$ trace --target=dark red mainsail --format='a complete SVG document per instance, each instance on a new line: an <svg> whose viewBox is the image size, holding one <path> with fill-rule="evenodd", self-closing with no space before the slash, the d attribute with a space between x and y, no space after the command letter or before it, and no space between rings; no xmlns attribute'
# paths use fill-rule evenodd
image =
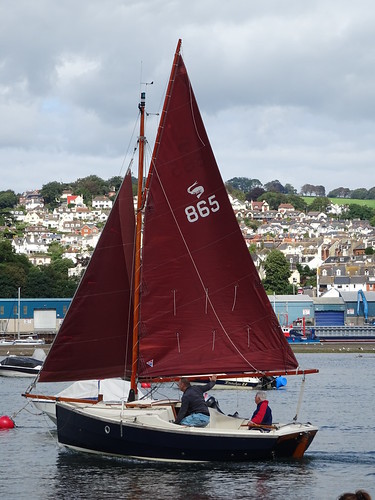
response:
<svg viewBox="0 0 375 500"><path fill-rule="evenodd" d="M211 148L179 49L179 44L172 71L147 184L148 192L145 208L141 272L140 321L137 335L133 337L133 304L135 221L130 171L126 176L94 253L54 343L45 361L39 377L40 382L67 381L120 377L130 378L132 361L132 337L137 339L133 351L138 354L138 378L176 377L181 375L230 374L249 374L263 372L289 372L298 368L298 363L283 334L245 243L231 206Z"/></svg>
<svg viewBox="0 0 375 500"><path fill-rule="evenodd" d="M170 91L166 97L158 143L156 144L145 214L144 227L141 306L141 319L139 333L139 378L218 373L238 373L297 369L298 363L283 334L245 243L231 206L209 142L181 55L180 54L171 76Z"/></svg>
<svg viewBox="0 0 375 500"><path fill-rule="evenodd" d="M54 343L43 365L39 378L39 382L69 381L129 376L131 369L131 348L130 344L133 325L132 318L132 287L135 223L131 176L128 171L87 269L74 297Z"/></svg>

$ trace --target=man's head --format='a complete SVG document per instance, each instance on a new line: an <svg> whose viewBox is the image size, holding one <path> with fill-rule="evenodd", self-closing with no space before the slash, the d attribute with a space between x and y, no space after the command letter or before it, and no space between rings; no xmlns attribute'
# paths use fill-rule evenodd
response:
<svg viewBox="0 0 375 500"><path fill-rule="evenodd" d="M258 391L255 395L255 402L257 405L262 401L263 401L267 399L266 394L264 391Z"/></svg>
<svg viewBox="0 0 375 500"><path fill-rule="evenodd" d="M183 377L179 380L178 385L179 389L183 392L189 387L190 387L190 383L188 379Z"/></svg>

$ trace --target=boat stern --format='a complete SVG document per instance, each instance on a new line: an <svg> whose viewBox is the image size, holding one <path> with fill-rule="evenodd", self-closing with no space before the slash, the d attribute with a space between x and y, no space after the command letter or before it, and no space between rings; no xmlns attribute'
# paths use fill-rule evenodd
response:
<svg viewBox="0 0 375 500"><path fill-rule="evenodd" d="M299 459L303 458L304 454L309 447L318 431L318 428L309 423L304 424L295 423L287 425L287 432L281 434L275 445L274 452L274 456L280 458L290 458ZM294 426L296 430L292 430Z"/></svg>

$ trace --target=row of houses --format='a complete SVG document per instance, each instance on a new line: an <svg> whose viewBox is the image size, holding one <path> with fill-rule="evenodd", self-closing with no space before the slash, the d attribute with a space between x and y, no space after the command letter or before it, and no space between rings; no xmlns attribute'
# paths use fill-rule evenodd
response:
<svg viewBox="0 0 375 500"><path fill-rule="evenodd" d="M44 200L39 190L26 191L20 196L19 203L20 205L24 206L27 211L43 208L44 206ZM79 207L85 207L84 201L82 195L74 195L71 190L64 190L58 201L63 205ZM108 193L108 196L97 196L92 199L92 207L95 209L111 209L113 204L112 198L115 196L115 191L113 190Z"/></svg>
<svg viewBox="0 0 375 500"><path fill-rule="evenodd" d="M367 221L342 221L330 218L326 213L306 213L295 211L291 204L281 204L276 211L270 210L267 202L249 202L243 203L230 197L234 212L261 278L264 278L264 262L270 250L275 249L280 250L285 256L290 265L291 272L290 283L298 287L301 281L297 264L316 270L317 276L315 291L316 296L337 291L374 290L374 257L365 253L367 248L375 249L375 228ZM51 212L42 207L43 201L36 191L28 193L22 199L26 207L34 207L25 211L14 211L13 217L27 225L22 237L14 238L12 244L15 252L27 255L32 263L38 265L45 265L50 263L48 248L51 243L57 242L67 248L63 256L72 260L77 267L70 270L71 274L79 274L82 270L82 262L87 261L100 236L101 227L106 223L112 202L108 197L94 197L92 210L85 206L81 197L67 191L61 196L60 206ZM257 228L245 222L251 220L259 220Z"/></svg>
<svg viewBox="0 0 375 500"><path fill-rule="evenodd" d="M100 235L101 227L106 223L113 201L106 196L98 196L93 199L91 208L86 207L82 197L74 194L70 191L64 191L60 199L60 205L51 212L45 208L43 199L38 191L32 191L22 195L19 202L25 206L26 211L20 210L13 211L13 215L16 221L26 225L23 236L13 238L12 245L16 253L25 254L34 265L49 265L52 259L48 254L48 248L53 243L58 243L67 248L62 257L71 259L77 267L70 270L70 275L82 273L82 263L87 261L96 245Z"/></svg>
<svg viewBox="0 0 375 500"><path fill-rule="evenodd" d="M232 205L247 244L253 251L252 256L261 278L265 277L263 264L270 250L277 249L283 253L290 265L291 273L289 282L297 287L300 283L300 274L297 269L297 264L316 270L316 285L313 290L305 290L305 293L314 294L319 297L328 293L333 297L340 292L355 292L359 290L375 291L375 263L373 255L366 255L366 249L370 248L375 254L375 229L368 221L356 220L343 220L332 218L327 213L311 212L307 213L296 211L291 204L281 204L277 210L270 210L267 202L250 202L242 203L232 199ZM339 216L342 212L343 206L331 205L329 212ZM257 229L247 223L248 220L258 221Z"/></svg>

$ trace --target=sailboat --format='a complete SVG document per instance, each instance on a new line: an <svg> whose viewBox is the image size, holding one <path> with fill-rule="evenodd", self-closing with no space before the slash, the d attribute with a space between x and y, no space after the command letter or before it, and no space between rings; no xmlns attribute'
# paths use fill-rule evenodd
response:
<svg viewBox="0 0 375 500"><path fill-rule="evenodd" d="M178 41L148 175L144 183L143 172L145 93L141 92L137 210L134 214L131 173L127 172L97 246L36 382L52 382L119 377L130 380L131 388L128 401L120 404L97 403L89 404L85 401L57 401L56 406L58 443L75 450L116 456L169 461L245 461L284 457L302 458L318 430L313 424L298 422L296 418L287 423L248 429L246 419L226 415L211 406L209 424L206 428L186 427L174 423L180 404L179 400L144 401L138 398L137 387L140 382L160 383L178 380L182 376L197 380L216 373L218 378L269 377L317 373L315 369L302 370L284 336L242 236L211 148L181 53L181 40Z"/></svg>
<svg viewBox="0 0 375 500"><path fill-rule="evenodd" d="M10 355L6 357L0 361L0 376L7 377L30 377L35 378L39 373L46 355L43 349L38 348L34 350L32 357L21 355Z"/></svg>
<svg viewBox="0 0 375 500"><path fill-rule="evenodd" d="M284 377L278 376L280 377L264 377L260 378L256 377L226 378L216 380L215 389L221 389L226 390L230 389L237 390L265 390L278 389L284 387L287 383L287 379ZM199 385L206 384L210 381L207 377L206 379L194 379L192 383L194 385Z"/></svg>

